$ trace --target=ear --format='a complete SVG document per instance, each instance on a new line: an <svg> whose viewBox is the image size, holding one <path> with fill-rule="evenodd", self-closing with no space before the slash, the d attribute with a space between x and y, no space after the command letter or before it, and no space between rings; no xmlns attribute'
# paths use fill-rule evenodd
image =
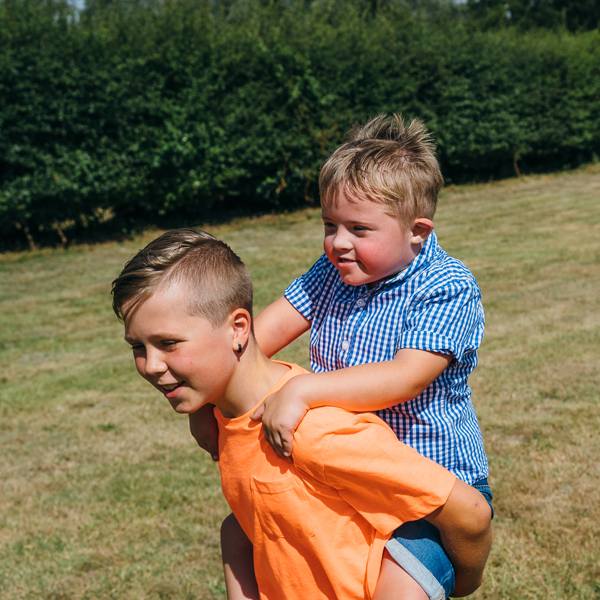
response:
<svg viewBox="0 0 600 600"><path fill-rule="evenodd" d="M432 221L428 219L424 218L416 218L411 228L411 244L423 244L427 239L433 230L434 229L434 225Z"/></svg>
<svg viewBox="0 0 600 600"><path fill-rule="evenodd" d="M230 316L230 320L232 337L232 348L236 354L240 354L238 347L245 348L251 333L252 318L247 310L242 308L238 308L233 311Z"/></svg>

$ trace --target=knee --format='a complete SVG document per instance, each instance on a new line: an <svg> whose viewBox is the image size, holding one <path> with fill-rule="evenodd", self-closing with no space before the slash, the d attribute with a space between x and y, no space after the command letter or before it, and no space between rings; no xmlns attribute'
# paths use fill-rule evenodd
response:
<svg viewBox="0 0 600 600"><path fill-rule="evenodd" d="M491 547L492 529L492 514L491 509L484 496L480 494L481 499L478 503L475 511L473 511L473 516L471 525L472 529L472 534L474 538L478 538L486 541Z"/></svg>
<svg viewBox="0 0 600 600"><path fill-rule="evenodd" d="M456 523L461 529L465 538L475 542L482 542L485 540L491 541L491 509L485 498L478 490L472 488L468 490L470 495L469 502L469 510L462 513Z"/></svg>
<svg viewBox="0 0 600 600"><path fill-rule="evenodd" d="M485 566L491 549L492 541L491 510L482 495L481 502L477 503L472 511L469 511L468 518L463 521L462 526L465 539L464 554L461 558L459 565L455 565L456 579L456 585L451 597L465 597L475 592L482 585Z"/></svg>

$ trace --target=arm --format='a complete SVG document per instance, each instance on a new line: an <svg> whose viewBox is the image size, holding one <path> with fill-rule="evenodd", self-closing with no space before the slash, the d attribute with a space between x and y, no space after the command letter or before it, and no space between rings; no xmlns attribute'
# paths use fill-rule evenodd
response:
<svg viewBox="0 0 600 600"><path fill-rule="evenodd" d="M492 540L491 517L489 506L483 497L476 489L457 479L452 491L445 504L424 518L440 530L443 546L455 569L456 581L453 597L461 597L471 594L481 585L484 569L491 547Z"/></svg>
<svg viewBox="0 0 600 600"><path fill-rule="evenodd" d="M188 415L189 419L190 432L200 447L205 450L210 454L213 461L218 461L219 457L218 450L218 430L217 421L213 413L214 406L211 404L207 404L195 412Z"/></svg>
<svg viewBox="0 0 600 600"><path fill-rule="evenodd" d="M262 311L254 320L254 335L262 351L270 358L275 354L301 335L310 329L311 323L299 312L291 304L283 295Z"/></svg>
<svg viewBox="0 0 600 600"><path fill-rule="evenodd" d="M292 379L277 392L268 397L251 418L262 419L266 438L279 457L290 457L293 445L293 433L309 408L321 406L335 406L357 412L372 411L387 408L414 398L423 392L448 366L454 356L412 349L400 349L393 361L360 365L324 373L300 375Z"/></svg>

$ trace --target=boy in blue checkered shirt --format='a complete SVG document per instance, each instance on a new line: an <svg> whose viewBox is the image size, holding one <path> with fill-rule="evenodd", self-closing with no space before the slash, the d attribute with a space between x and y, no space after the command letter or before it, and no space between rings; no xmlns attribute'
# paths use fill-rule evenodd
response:
<svg viewBox="0 0 600 600"><path fill-rule="evenodd" d="M266 400L254 418L262 418L265 435L279 456L292 457L293 432L309 408L326 405L357 411L374 411L389 424L400 439L481 491L491 504L491 492L487 483L488 465L466 378L477 364L477 351L483 335L484 319L480 291L472 274L463 264L447 255L437 243L432 220L443 181L429 134L417 119L406 128L400 116L381 116L349 132L347 140L322 166L319 181L325 235L324 254L307 273L293 282L282 297L262 312L255 321L255 335L263 351L270 357L310 328L310 356L313 373L296 377ZM442 549L438 531L424 520L402 525L388 543L381 575L389 578L390 597L409 600L468 595L479 586L481 574L456 573ZM240 569L240 581L248 576L242 565L251 549L242 540L242 533L231 526L223 532L224 562ZM191 417L191 429L200 444L217 458L210 419L198 414ZM229 593L230 600L255 597L242 591Z"/></svg>

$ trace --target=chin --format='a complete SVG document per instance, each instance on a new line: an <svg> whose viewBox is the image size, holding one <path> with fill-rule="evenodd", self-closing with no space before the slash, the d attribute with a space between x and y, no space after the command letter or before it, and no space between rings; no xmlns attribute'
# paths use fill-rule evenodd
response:
<svg viewBox="0 0 600 600"><path fill-rule="evenodd" d="M206 404L205 402L198 404L193 404L185 401L178 404L176 403L172 403L173 410L179 414L186 414L188 415L196 412Z"/></svg>
<svg viewBox="0 0 600 600"><path fill-rule="evenodd" d="M342 277L342 279L347 285L356 286L364 285L370 283L370 281L358 280L357 279L352 277L346 278Z"/></svg>
<svg viewBox="0 0 600 600"><path fill-rule="evenodd" d="M180 414L190 414L191 412L195 412L195 409L189 409L191 408L186 405L186 403L181 403L171 402L171 405L174 411Z"/></svg>

